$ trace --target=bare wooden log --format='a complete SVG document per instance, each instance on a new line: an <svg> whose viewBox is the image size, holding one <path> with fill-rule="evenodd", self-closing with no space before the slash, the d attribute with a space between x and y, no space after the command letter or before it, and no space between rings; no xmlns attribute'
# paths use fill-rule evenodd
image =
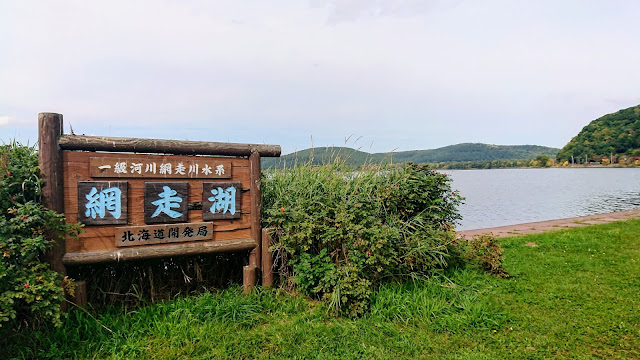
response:
<svg viewBox="0 0 640 360"><path fill-rule="evenodd" d="M76 305L80 307L86 307L87 303L87 296L86 281L75 281L75 292L73 297L71 297L71 301Z"/></svg>
<svg viewBox="0 0 640 360"><path fill-rule="evenodd" d="M85 136L83 135L64 135L59 140L60 148L67 150L102 151L123 152L154 153L176 154L189 155L211 155L234 156L249 156L255 152L266 157L280 157L282 148L278 145L256 144L223 143L219 142L191 141L186 141L159 139L146 139L115 137Z"/></svg>
<svg viewBox="0 0 640 360"><path fill-rule="evenodd" d="M269 233L269 229L262 229L262 281L262 286L265 288L272 288L274 280L273 267L273 255L269 249L271 245L272 239Z"/></svg>
<svg viewBox="0 0 640 360"><path fill-rule="evenodd" d="M41 170L44 182L42 190L42 202L45 207L62 214L64 213L64 195L62 150L58 147L58 142L63 132L63 115L54 113L40 113L38 116L39 145L38 158L39 166ZM63 276L66 275L66 270L62 261L65 251L65 236L59 237L56 232L47 231L46 236L54 240L55 244L52 249L47 253L51 268Z"/></svg>
<svg viewBox="0 0 640 360"><path fill-rule="evenodd" d="M175 256L205 254L208 253L242 251L254 249L256 245L253 239L243 239L239 240L216 241L174 244L157 246L122 248L113 250L107 250L84 252L70 253L66 253L63 258L64 264L73 265L123 261L130 260L170 257Z"/></svg>
<svg viewBox="0 0 640 360"><path fill-rule="evenodd" d="M262 233L261 214L261 172L260 155L258 152L254 152L249 156L250 168L250 175L251 223L251 236L256 244L255 252L252 253L254 264L261 271L261 248L262 244L261 237Z"/></svg>
<svg viewBox="0 0 640 360"><path fill-rule="evenodd" d="M251 265L247 265L243 267L243 294L249 294L257 283L257 268Z"/></svg>

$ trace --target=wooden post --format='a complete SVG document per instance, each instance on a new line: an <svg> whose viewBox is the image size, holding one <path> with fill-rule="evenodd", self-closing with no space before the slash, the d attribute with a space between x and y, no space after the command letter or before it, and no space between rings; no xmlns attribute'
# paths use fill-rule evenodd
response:
<svg viewBox="0 0 640 360"><path fill-rule="evenodd" d="M250 253L250 265L254 265L257 269L261 269L261 250L262 242L261 237L262 233L261 218L261 179L260 156L258 152L252 152L249 158L250 162L250 180L251 188L250 192L251 206L251 237L256 243L256 248Z"/></svg>
<svg viewBox="0 0 640 360"><path fill-rule="evenodd" d="M71 300L75 304L80 307L86 307L87 303L86 282L87 281L76 281L75 284L75 293Z"/></svg>
<svg viewBox="0 0 640 360"><path fill-rule="evenodd" d="M54 113L39 113L38 118L38 160L43 179L42 198L42 202L45 207L61 214L64 214L64 199L63 172L62 151L58 145L58 140L63 132L63 115ZM62 261L62 259L66 251L65 236L59 237L55 232L47 231L45 236L54 240L55 244L47 254L48 260L52 269L60 274L61 278L66 275L66 269ZM63 311L66 310L66 301L61 304Z"/></svg>
<svg viewBox="0 0 640 360"><path fill-rule="evenodd" d="M272 239L269 233L269 229L262 229L262 286L265 288L272 288L274 279L273 268L273 257L271 252L268 250L271 245Z"/></svg>
<svg viewBox="0 0 640 360"><path fill-rule="evenodd" d="M243 294L249 294L257 282L257 268L251 265L247 265L243 267Z"/></svg>

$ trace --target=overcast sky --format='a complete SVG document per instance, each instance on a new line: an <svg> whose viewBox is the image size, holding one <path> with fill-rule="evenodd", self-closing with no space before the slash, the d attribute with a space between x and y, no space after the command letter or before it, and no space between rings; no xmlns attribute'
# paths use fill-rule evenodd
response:
<svg viewBox="0 0 640 360"><path fill-rule="evenodd" d="M479 142L504 145L531 144L562 147L590 121L605 114L640 104L640 1L626 0L448 0L316 0L264 1L118 0L100 1L0 0L0 141L37 142L37 114L42 111L63 113L66 133L72 125L76 134L280 144L286 153L312 146L342 145L351 134L350 146L373 152L435 148L463 142Z"/></svg>

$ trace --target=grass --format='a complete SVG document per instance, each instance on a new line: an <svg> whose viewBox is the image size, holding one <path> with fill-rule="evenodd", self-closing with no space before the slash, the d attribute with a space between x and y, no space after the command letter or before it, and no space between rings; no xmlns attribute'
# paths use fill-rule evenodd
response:
<svg viewBox="0 0 640 360"><path fill-rule="evenodd" d="M155 304L131 311L112 308L93 314L94 318L81 311L71 311L62 328L3 334L0 343L3 356L10 358L145 359L277 358L336 359L386 358L397 359L431 358L446 359L640 358L640 219L622 222L502 239L506 267L512 276L509 280L492 278L474 269L460 269L425 280L409 281L403 284L387 284L375 293L369 314L357 319L338 318L328 315L325 305L277 291L259 290L243 298L238 287ZM536 242L537 247L525 246Z"/></svg>

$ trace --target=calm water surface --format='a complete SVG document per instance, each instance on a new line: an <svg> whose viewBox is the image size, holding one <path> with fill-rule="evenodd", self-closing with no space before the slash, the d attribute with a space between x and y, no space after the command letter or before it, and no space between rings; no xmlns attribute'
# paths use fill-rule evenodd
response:
<svg viewBox="0 0 640 360"><path fill-rule="evenodd" d="M444 171L453 178L452 188L460 191L467 201L460 208L463 219L456 229L461 230L492 227L588 215L631 209L640 207L640 168L592 168L588 169L579 168L575 169L503 169L481 170L450 170Z"/></svg>

